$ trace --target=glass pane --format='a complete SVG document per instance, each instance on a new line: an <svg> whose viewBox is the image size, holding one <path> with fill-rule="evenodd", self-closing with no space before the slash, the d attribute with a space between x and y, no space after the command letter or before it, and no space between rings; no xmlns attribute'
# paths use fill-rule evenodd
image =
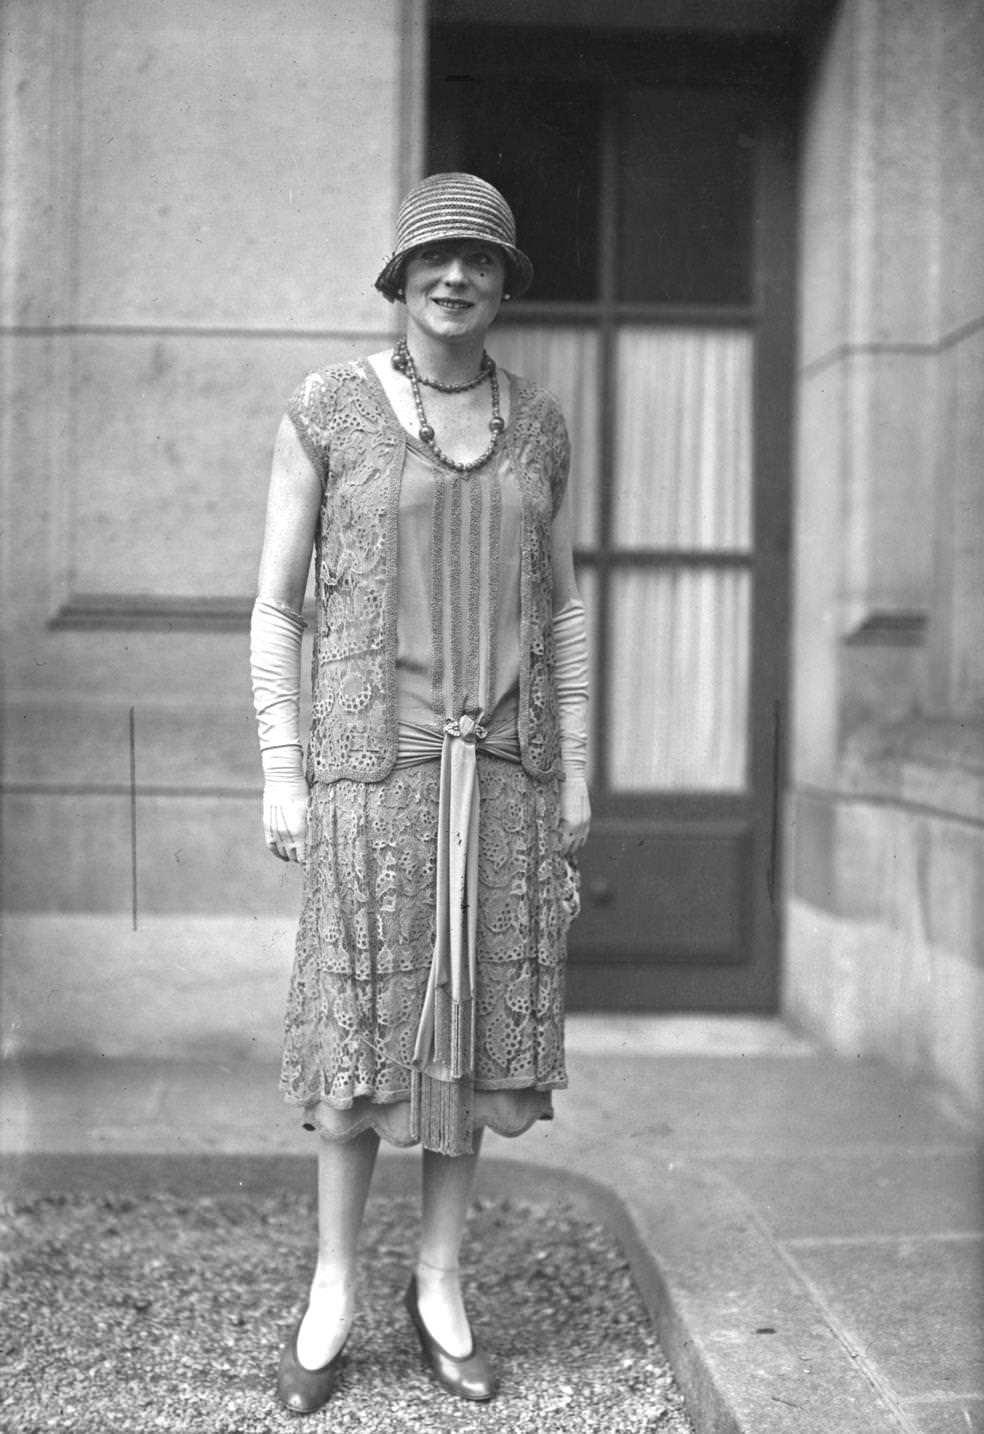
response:
<svg viewBox="0 0 984 1434"><path fill-rule="evenodd" d="M557 397L568 426L572 447L571 492L575 545L592 547L598 540L598 475L599 429L598 386L599 334L584 327L505 325L493 329L489 342L490 353L506 369L537 382Z"/></svg>
<svg viewBox="0 0 984 1434"><path fill-rule="evenodd" d="M677 549L748 549L751 543L752 499L752 335L745 330L643 329L632 327L618 333L616 349L616 449L613 533L616 545L629 549L650 546Z"/></svg>
<svg viewBox="0 0 984 1434"><path fill-rule="evenodd" d="M465 44L470 26L456 36L442 28L436 35L431 57L429 171L466 170L481 175L499 187L514 209L520 245L534 263L535 279L527 298L532 301L591 300L598 294L598 213L600 181L601 86L572 83L543 75L522 75L522 53L508 71Z"/></svg>
<svg viewBox="0 0 984 1434"><path fill-rule="evenodd" d="M749 616L751 583L749 573L712 570L622 572L613 579L610 630L610 768L613 791L742 789L746 782L746 740L750 647Z"/></svg>
<svg viewBox="0 0 984 1434"><path fill-rule="evenodd" d="M753 142L741 97L722 91L634 89L625 94L622 113L620 194L619 299L639 301L712 304L748 302L751 297Z"/></svg>

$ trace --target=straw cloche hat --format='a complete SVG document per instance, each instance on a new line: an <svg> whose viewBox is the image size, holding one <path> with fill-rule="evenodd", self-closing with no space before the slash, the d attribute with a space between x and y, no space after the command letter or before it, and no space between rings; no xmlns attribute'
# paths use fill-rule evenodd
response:
<svg viewBox="0 0 984 1434"><path fill-rule="evenodd" d="M516 246L516 227L512 210L500 192L485 180L467 173L451 172L432 175L422 181L405 198L398 213L395 246L375 281L375 286L391 303L402 296L404 264L409 254L422 246L450 239L476 239L496 246L503 252L507 269L506 290L513 299L526 292L534 276L530 259Z"/></svg>

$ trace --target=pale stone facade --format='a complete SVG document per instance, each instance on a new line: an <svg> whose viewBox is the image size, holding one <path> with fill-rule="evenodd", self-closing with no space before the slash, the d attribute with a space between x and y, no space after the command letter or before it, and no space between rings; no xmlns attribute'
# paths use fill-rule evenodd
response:
<svg viewBox="0 0 984 1434"><path fill-rule="evenodd" d="M245 614L255 575L271 442L286 393L309 367L385 343L395 316L370 286L405 185L422 167L426 7L415 0L207 0L6 0L3 9L3 392L5 764L3 1014L7 1051L70 1049L155 1055L274 1053L298 892L296 875L271 862L258 839L258 775L246 672ZM815 41L803 125L797 475L784 1002L790 1015L845 1053L873 1051L944 1082L964 1104L983 1104L979 1029L984 1011L984 494L980 413L984 410L984 4L979 0L839 0Z"/></svg>
<svg viewBox="0 0 984 1434"><path fill-rule="evenodd" d="M5 656L5 740L3 1017L6 1049L158 1054L275 1051L298 898L297 873L270 861L260 836L257 763L246 662L246 616L254 587L273 437L289 392L310 368L387 343L394 313L371 286L392 237L397 200L420 165L421 29L417 7L392 0L235 1L7 0L3 8Z"/></svg>
<svg viewBox="0 0 984 1434"><path fill-rule="evenodd" d="M873 1052L941 1082L963 1102L984 1109L984 645L984 264L984 7L975 0L843 0L818 55L806 109L802 166L801 311L793 658L795 727L789 812L790 884L784 977L786 1010L846 1054Z"/></svg>

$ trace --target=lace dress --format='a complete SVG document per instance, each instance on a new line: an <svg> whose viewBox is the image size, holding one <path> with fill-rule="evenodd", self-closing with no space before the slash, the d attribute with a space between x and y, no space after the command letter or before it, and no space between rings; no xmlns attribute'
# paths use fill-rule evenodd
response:
<svg viewBox="0 0 984 1434"><path fill-rule="evenodd" d="M577 902L572 873L558 849L558 783L532 779L520 765L517 725L519 683L521 490L505 444L484 468L463 476L436 463L424 445L404 434L370 365L364 375L405 447L399 506L397 669L400 725L398 766L382 782L337 781L312 785L303 902L287 1004L281 1088L287 1101L304 1107L304 1123L332 1139L347 1139L370 1127L393 1144L411 1145L421 1138L412 1118L413 1058L435 945L442 735L447 719L471 713L489 732L475 756L479 804L473 1066L468 1092L469 1126L514 1135L552 1114L551 1091L566 1085L563 1032L566 933ZM290 410L304 442L304 412Z"/></svg>

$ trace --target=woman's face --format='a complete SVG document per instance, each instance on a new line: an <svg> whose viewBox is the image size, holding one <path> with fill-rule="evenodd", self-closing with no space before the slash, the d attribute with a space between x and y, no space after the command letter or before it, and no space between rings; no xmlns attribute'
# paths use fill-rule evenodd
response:
<svg viewBox="0 0 984 1434"><path fill-rule="evenodd" d="M493 321L501 305L506 268L502 252L495 246L468 239L452 239L421 247L412 253L406 263L404 290L409 322L429 336L452 341L483 336Z"/></svg>

